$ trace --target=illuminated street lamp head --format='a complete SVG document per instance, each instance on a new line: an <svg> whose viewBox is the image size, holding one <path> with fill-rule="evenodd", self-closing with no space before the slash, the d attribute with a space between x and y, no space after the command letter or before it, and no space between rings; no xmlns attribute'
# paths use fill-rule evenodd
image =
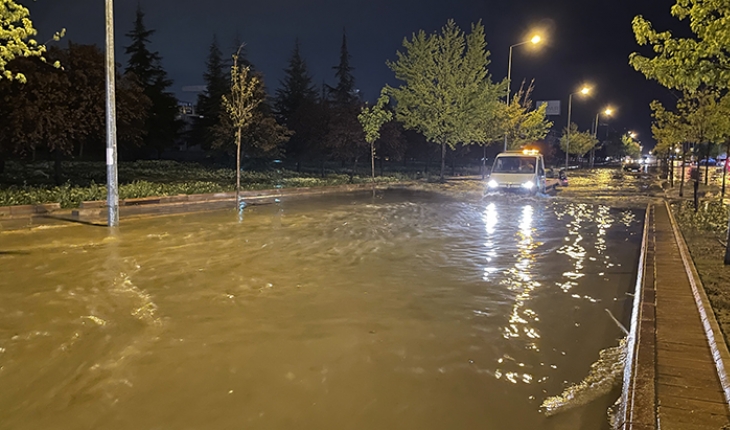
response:
<svg viewBox="0 0 730 430"><path fill-rule="evenodd" d="M539 35L534 35L530 40L531 43L537 45L535 44L539 44L542 40L541 36Z"/></svg>
<svg viewBox="0 0 730 430"><path fill-rule="evenodd" d="M631 131L627 134L632 138L636 138L637 134L638 133L636 133L632 131Z"/></svg>
<svg viewBox="0 0 730 430"><path fill-rule="evenodd" d="M611 108L607 108L604 110L604 114L608 116L611 116L613 113L613 109Z"/></svg>
<svg viewBox="0 0 730 430"><path fill-rule="evenodd" d="M590 93L591 89L589 87L585 86L580 90L580 92L581 94L586 95Z"/></svg>

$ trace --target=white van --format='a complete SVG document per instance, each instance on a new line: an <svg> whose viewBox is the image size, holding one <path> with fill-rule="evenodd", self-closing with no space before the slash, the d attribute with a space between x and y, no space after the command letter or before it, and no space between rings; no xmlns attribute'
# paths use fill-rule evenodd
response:
<svg viewBox="0 0 730 430"><path fill-rule="evenodd" d="M543 157L537 150L523 150L519 151L509 151L501 153L497 156L493 164L487 184L488 191L502 191L507 190L527 192L531 194L538 192L544 193L547 187L546 180L546 174Z"/></svg>

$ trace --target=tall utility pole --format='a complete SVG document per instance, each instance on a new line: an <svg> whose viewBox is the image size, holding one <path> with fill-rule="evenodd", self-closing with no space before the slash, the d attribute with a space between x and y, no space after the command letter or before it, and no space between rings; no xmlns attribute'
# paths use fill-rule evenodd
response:
<svg viewBox="0 0 730 430"><path fill-rule="evenodd" d="M113 0L106 0L106 119L106 156L107 178L107 202L108 214L107 218L109 227L117 227L119 224L119 208L117 166L117 145L115 97L115 74L114 41Z"/></svg>

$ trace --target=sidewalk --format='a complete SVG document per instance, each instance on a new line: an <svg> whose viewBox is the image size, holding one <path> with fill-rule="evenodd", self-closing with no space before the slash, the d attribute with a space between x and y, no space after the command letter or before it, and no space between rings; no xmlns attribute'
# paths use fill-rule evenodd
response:
<svg viewBox="0 0 730 430"><path fill-rule="evenodd" d="M648 216L643 278L636 321L634 350L627 371L631 375L625 391L624 429L656 429L669 430L730 429L730 411L727 400L730 389L726 372L730 356L681 235L674 232L676 228L665 203L651 204Z"/></svg>

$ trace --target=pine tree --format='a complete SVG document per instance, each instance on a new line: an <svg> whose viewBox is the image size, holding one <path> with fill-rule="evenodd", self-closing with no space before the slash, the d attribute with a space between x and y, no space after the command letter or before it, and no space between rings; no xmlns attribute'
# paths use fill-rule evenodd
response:
<svg viewBox="0 0 730 430"><path fill-rule="evenodd" d="M354 76L352 74L353 69L350 65L350 55L348 51L346 35L343 31L342 43L340 53L340 61L338 65L333 67L338 84L333 88L329 88L331 102L329 112L329 128L325 142L330 152L334 157L343 161L352 161L352 166L350 174L351 180L355 173L358 161L360 157L367 154L365 136L357 117L360 112L360 98L356 93Z"/></svg>
<svg viewBox="0 0 730 430"><path fill-rule="evenodd" d="M230 69L226 65L215 35L211 44L206 65L206 70L203 76L206 86L206 91L198 95L196 114L200 116L195 121L192 137L193 143L201 143L204 147L209 148L213 143L215 139L215 128L219 124L221 115L224 111L222 103L222 98L229 90L229 78L227 70Z"/></svg>
<svg viewBox="0 0 730 430"><path fill-rule="evenodd" d="M358 99L355 93L355 80L352 72L354 68L350 66L350 61L351 57L348 51L346 35L343 30L343 36L340 54L340 64L332 68L336 70L335 75L337 79L337 86L331 89L333 100L336 104L343 105L348 105L357 101Z"/></svg>
<svg viewBox="0 0 730 430"><path fill-rule="evenodd" d="M146 29L144 22L144 14L141 7L137 7L134 29L126 35L131 39L131 44L124 49L129 58L125 73L134 75L144 91L145 95L151 100L152 104L148 111L146 126L146 135L144 139L144 147L155 150L159 156L163 150L172 145L179 132L181 124L177 119L177 99L167 90L172 84L161 64L161 58L158 52L153 52L148 49L149 39L156 31Z"/></svg>
<svg viewBox="0 0 730 430"><path fill-rule="evenodd" d="M298 172L301 167L301 161L306 156L314 134L313 125L310 119L312 110L317 102L317 91L312 82L312 78L308 71L305 60L301 57L299 43L297 39L288 67L285 70L285 78L280 82L281 86L276 92L274 103L274 109L281 123L285 125L294 132L286 147L286 157L292 160L296 160Z"/></svg>

